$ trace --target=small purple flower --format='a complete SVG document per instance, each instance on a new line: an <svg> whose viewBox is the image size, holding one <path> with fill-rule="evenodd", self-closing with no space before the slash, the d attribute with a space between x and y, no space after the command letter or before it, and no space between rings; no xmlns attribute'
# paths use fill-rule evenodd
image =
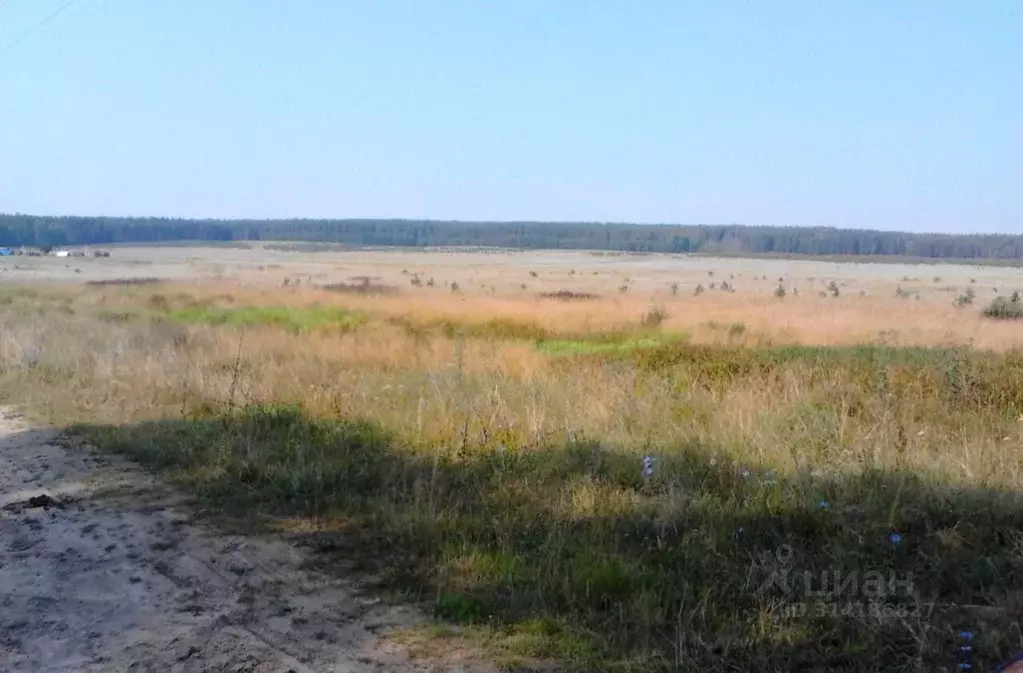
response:
<svg viewBox="0 0 1023 673"><path fill-rule="evenodd" d="M740 473L740 475L744 478L748 478L752 472L748 469L750 468L743 467Z"/></svg>
<svg viewBox="0 0 1023 673"><path fill-rule="evenodd" d="M900 533L896 532L891 532L888 538L892 545L897 545L901 543L903 538Z"/></svg>
<svg viewBox="0 0 1023 673"><path fill-rule="evenodd" d="M829 503L826 499L822 499L818 504L819 508L824 509L828 509L829 507Z"/></svg>

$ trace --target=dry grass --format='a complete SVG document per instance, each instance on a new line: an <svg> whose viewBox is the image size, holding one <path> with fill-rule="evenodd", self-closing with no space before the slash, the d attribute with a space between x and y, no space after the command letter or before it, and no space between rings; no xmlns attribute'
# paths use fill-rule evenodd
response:
<svg viewBox="0 0 1023 673"><path fill-rule="evenodd" d="M346 295L309 288L257 288L219 283L6 292L0 296L0 392L4 398L87 434L102 447L128 453L199 494L210 507L261 514L292 530L315 530L317 545L350 558L383 560L393 581L513 661L548 659L590 670L933 670L954 660L954 630L977 630L978 661L994 661L1021 643L1019 580L1023 575L1023 454L1023 367L1012 325L985 321L978 310L900 298L748 295L709 291L698 297L632 293L578 302L417 289L381 296ZM898 615L787 613L792 600L805 606L812 596L756 592L783 544L794 551L794 570L912 574L912 596L881 596ZM296 330L277 323L215 324L175 320L176 311L244 310L264 317L288 309L300 326L314 310L343 308L361 320L343 329L323 320ZM538 346L553 339L643 345L554 357ZM879 334L900 345L973 344L974 348L911 349L877 345ZM656 329L640 324L655 304L667 315ZM689 342L652 339L652 335L686 331ZM655 457L653 475L642 475L642 457ZM865 606L861 593L840 603Z"/></svg>
<svg viewBox="0 0 1023 673"><path fill-rule="evenodd" d="M569 302L528 295L455 294L443 289L422 288L385 296L337 296L329 291L306 287L284 289L241 287L227 281L199 286L169 284L157 294L168 297L183 290L188 296L186 302L206 306L261 306L272 305L340 307L381 316L400 317L426 324L447 321L479 325L495 320L508 320L564 335L592 332L628 330L640 324L653 306L663 307L668 317L659 325L663 330L684 332L700 343L843 345L884 342L890 345L932 347L964 346L1001 352L1023 347L1023 337L1014 323L991 321L973 307L956 307L950 299L919 301L891 296L788 296L780 300L771 295L711 292L696 296L656 296L637 293ZM132 293L108 293L99 300L103 305L131 307L147 302L147 291ZM745 324L742 339L722 333L718 325Z"/></svg>

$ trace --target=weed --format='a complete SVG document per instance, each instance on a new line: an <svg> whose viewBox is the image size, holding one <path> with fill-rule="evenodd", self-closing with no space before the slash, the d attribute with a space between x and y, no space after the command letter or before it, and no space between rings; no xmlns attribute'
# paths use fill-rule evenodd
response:
<svg viewBox="0 0 1023 673"><path fill-rule="evenodd" d="M662 307L651 307L644 315L641 320L641 326L648 328L655 328L660 326L668 317L666 310Z"/></svg>
<svg viewBox="0 0 1023 673"><path fill-rule="evenodd" d="M972 305L976 296L973 288L968 288L965 292L957 296L954 304L959 307L963 307L968 305Z"/></svg>

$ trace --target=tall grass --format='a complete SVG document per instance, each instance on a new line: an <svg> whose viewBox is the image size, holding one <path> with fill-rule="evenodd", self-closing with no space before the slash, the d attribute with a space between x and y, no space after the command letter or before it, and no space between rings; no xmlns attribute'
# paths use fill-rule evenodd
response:
<svg viewBox="0 0 1023 673"><path fill-rule="evenodd" d="M976 631L977 666L995 662L1021 643L1019 582L1023 576L1023 454L1023 355L961 348L902 348L867 343L856 346L740 346L746 330L725 330L730 345L699 344L638 331L643 306L627 320L604 318L605 335L514 314L455 313L448 304L396 314L393 296L348 306L366 318L348 330L282 330L271 320L102 320L102 312L147 305L151 295L133 288L61 299L36 297L0 305L0 396L84 433L102 448L127 453L198 495L207 506L310 538L322 553L360 561L514 664L549 658L567 667L591 670L930 670L955 663L955 631ZM764 584L781 565L796 576L877 572L909 580L909 592L822 596L804 584L787 593ZM266 306L314 307L323 297L282 291L255 297L234 289L194 315L231 306L236 315L265 315ZM163 288L159 311L172 315L198 300Z"/></svg>

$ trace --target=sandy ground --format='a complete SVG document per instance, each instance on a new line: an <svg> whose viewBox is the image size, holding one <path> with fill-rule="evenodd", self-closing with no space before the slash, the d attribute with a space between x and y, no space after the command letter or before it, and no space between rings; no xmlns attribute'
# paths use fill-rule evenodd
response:
<svg viewBox="0 0 1023 673"><path fill-rule="evenodd" d="M0 409L0 671L7 673L48 673L112 671L308 673L466 671L461 665L435 665L413 661L383 638L390 629L412 625L418 617L411 609L385 606L348 583L303 569L303 553L282 540L218 535L191 522L184 498L125 463L78 448L68 448L54 430L32 428L9 409Z"/></svg>

